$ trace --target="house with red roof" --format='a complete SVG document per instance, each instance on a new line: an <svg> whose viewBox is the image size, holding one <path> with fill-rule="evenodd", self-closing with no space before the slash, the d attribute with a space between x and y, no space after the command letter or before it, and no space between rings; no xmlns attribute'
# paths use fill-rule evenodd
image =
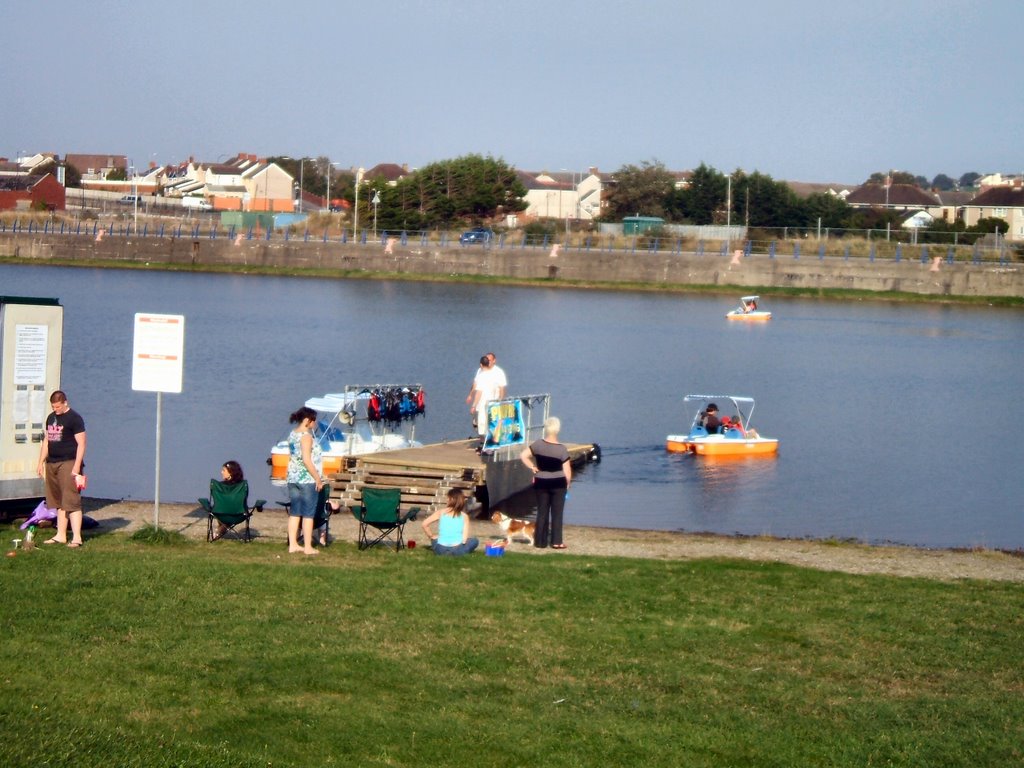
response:
<svg viewBox="0 0 1024 768"><path fill-rule="evenodd" d="M846 202L854 208L877 208L886 210L905 211L934 208L941 205L939 199L933 195L912 184L893 184L889 185L873 183L869 183L856 188L846 196Z"/></svg>
<svg viewBox="0 0 1024 768"><path fill-rule="evenodd" d="M41 176L18 175L0 177L0 210L65 210L66 204L65 188L54 175L49 173Z"/></svg>
<svg viewBox="0 0 1024 768"><path fill-rule="evenodd" d="M115 170L128 171L128 161L126 156L110 154L98 154L66 153L64 159L65 165L73 166L80 174L83 182L92 181L104 181L108 174Z"/></svg>
<svg viewBox="0 0 1024 768"><path fill-rule="evenodd" d="M1005 238L1010 242L1024 242L1024 186L997 186L988 188L963 206L963 217L966 225L973 226L982 218L998 218L1008 222L1009 228Z"/></svg>
<svg viewBox="0 0 1024 768"><path fill-rule="evenodd" d="M390 186L396 186L400 180L410 175L410 171L407 164L400 165L393 163L383 163L375 166L364 172L362 179L364 184L377 179L382 179Z"/></svg>

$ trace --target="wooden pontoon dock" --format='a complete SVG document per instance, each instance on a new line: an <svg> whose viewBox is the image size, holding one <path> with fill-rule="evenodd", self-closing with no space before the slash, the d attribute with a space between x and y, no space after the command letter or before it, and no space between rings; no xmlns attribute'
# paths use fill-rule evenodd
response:
<svg viewBox="0 0 1024 768"><path fill-rule="evenodd" d="M350 457L346 460L345 469L329 478L332 485L331 499L345 508L358 504L364 487L400 488L402 492L402 509L418 507L426 512L445 507L448 489L461 488L482 503L484 510L531 486L531 474L519 459L520 446L506 447L494 453L477 454L477 440L456 440L403 449ZM573 467L600 459L600 449L596 444L566 444Z"/></svg>

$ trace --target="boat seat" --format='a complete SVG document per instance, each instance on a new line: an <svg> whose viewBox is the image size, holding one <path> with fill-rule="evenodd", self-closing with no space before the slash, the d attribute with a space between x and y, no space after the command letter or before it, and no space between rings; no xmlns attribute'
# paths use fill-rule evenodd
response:
<svg viewBox="0 0 1024 768"><path fill-rule="evenodd" d="M689 437L693 438L700 437L704 437L708 435L708 432L706 428L702 426L696 426L690 431Z"/></svg>
<svg viewBox="0 0 1024 768"><path fill-rule="evenodd" d="M744 438L744 433L740 430L736 428L730 428L724 432L726 439L740 439Z"/></svg>

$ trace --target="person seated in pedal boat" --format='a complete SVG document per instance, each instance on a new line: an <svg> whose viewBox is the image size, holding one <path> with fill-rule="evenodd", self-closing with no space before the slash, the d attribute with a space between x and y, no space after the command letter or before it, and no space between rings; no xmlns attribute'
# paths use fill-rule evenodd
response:
<svg viewBox="0 0 1024 768"><path fill-rule="evenodd" d="M743 429L741 419L738 415L732 417L726 416L722 417L722 423L721 427L722 433L728 437L737 438L747 437Z"/></svg>
<svg viewBox="0 0 1024 768"><path fill-rule="evenodd" d="M699 424L707 430L708 434L715 434L719 433L722 423L718 415L718 406L714 403L709 402L701 416Z"/></svg>

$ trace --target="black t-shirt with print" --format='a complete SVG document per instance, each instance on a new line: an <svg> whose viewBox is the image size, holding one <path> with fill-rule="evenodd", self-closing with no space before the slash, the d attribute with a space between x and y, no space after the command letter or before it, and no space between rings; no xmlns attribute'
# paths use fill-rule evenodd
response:
<svg viewBox="0 0 1024 768"><path fill-rule="evenodd" d="M85 432L84 420L78 413L70 409L61 414L52 413L48 415L45 425L46 429L45 437L48 443L47 450L47 461L52 463L70 460L74 460L77 450L76 435Z"/></svg>

